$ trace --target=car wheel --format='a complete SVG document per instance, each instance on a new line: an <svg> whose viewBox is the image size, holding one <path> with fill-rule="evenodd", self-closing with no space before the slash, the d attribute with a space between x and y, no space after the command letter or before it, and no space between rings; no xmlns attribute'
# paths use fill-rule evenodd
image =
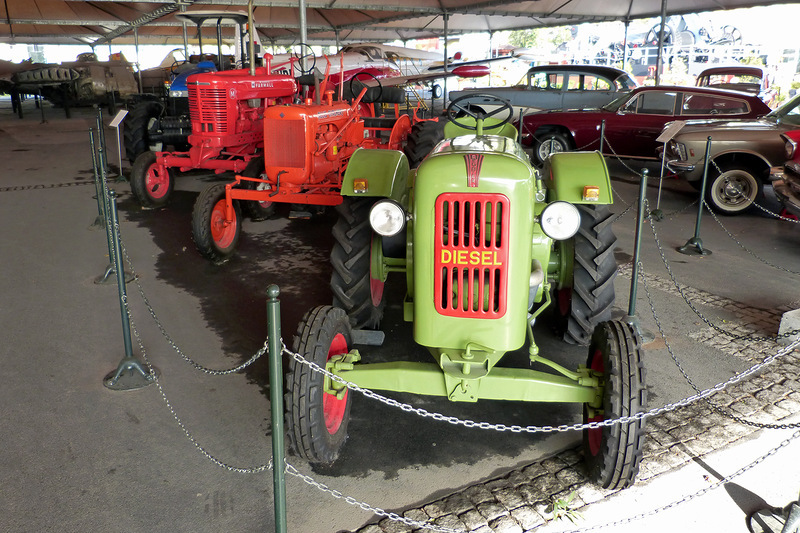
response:
<svg viewBox="0 0 800 533"><path fill-rule="evenodd" d="M534 150L534 157L537 163L543 164L552 153L564 152L571 150L571 145L567 137L560 133L554 132L550 132L541 135L537 135Z"/></svg>
<svg viewBox="0 0 800 533"><path fill-rule="evenodd" d="M739 165L718 166L706 187L706 202L717 212L724 215L738 215L751 209L754 203L760 202L763 198L763 185L751 169Z"/></svg>

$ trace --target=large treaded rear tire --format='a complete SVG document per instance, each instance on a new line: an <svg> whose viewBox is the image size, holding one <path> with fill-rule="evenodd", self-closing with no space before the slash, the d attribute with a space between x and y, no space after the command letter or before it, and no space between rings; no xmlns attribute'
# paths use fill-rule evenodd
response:
<svg viewBox="0 0 800 533"><path fill-rule="evenodd" d="M446 121L443 118L438 121L425 121L419 122L412 127L409 133L404 151L408 159L410 168L412 169L417 168L422 161L444 137L444 125Z"/></svg>
<svg viewBox="0 0 800 533"><path fill-rule="evenodd" d="M609 321L599 325L592 337L587 365L592 369L603 374L603 412L590 417L586 406L584 406L584 423L629 417L646 410L647 394L641 340L631 325L620 321ZM584 453L589 477L605 489L624 489L634 483L642 456L645 435L643 418L633 421L583 430Z"/></svg>
<svg viewBox="0 0 800 533"><path fill-rule="evenodd" d="M376 198L347 198L336 208L338 219L332 231L335 241L331 254L331 262L333 269L330 285L333 293L333 305L344 309L349 317L351 325L356 329L377 329L382 318L385 304L383 297L383 281L372 279L370 273L373 232L368 220L369 212Z"/></svg>
<svg viewBox="0 0 800 533"><path fill-rule="evenodd" d="M134 106L124 121L123 135L126 154L132 165L139 155L150 150L150 143L148 131L148 127L151 119L160 117L164 111L164 107L161 103L152 101L145 101Z"/></svg>
<svg viewBox="0 0 800 533"><path fill-rule="evenodd" d="M610 320L615 297L614 282L617 272L617 267L614 250L617 239L612 228L613 216L608 205L592 205L576 204L581 213L581 224L578 232L573 239L574 249L573 277L569 300L569 312L565 317L564 338L567 343L587 345L595 328L599 323Z"/></svg>
<svg viewBox="0 0 800 533"><path fill-rule="evenodd" d="M351 405L351 393L347 390L342 400L324 392L324 374L313 371L310 367L291 358L286 379L285 408L286 428L290 450L313 464L330 465L336 460L346 439ZM307 360L324 368L328 359L334 355L347 353L352 341L351 332L347 317L343 310L327 306L319 306L306 313L299 325L293 344L294 351Z"/></svg>

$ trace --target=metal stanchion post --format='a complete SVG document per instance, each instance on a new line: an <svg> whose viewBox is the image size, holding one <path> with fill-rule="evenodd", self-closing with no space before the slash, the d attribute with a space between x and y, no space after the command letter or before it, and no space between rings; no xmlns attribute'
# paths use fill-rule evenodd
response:
<svg viewBox="0 0 800 533"><path fill-rule="evenodd" d="M97 154L95 144L94 132L91 128L89 131L91 152L92 152L92 163L96 194L98 214L95 220L90 227L93 228L105 227L106 223L105 212L102 199L103 197L101 190L100 176L97 159Z"/></svg>
<svg viewBox="0 0 800 533"><path fill-rule="evenodd" d="M107 223L109 221L110 205L106 174L104 168L104 151L101 145L97 151L98 162L98 166L100 177L102 193L102 203L104 211L104 218ZM109 258L109 264L106 268L104 274L95 279L94 284L104 284L112 282L111 274L115 273L113 238L113 227L106 223L106 229ZM123 272L126 283L133 280L133 275L126 271L123 266Z"/></svg>
<svg viewBox="0 0 800 533"><path fill-rule="evenodd" d="M605 119L601 121L600 132L599 151L602 155L603 152L604 146L604 138L606 125L606 121Z"/></svg>
<svg viewBox="0 0 800 533"><path fill-rule="evenodd" d="M151 369L133 357L130 329L130 321L127 310L127 299L120 243L118 231L118 218L115 192L110 191L109 213L112 230L113 260L115 267L120 304L125 355L119 364L117 369L106 375L103 381L106 387L113 390L128 390L141 388L156 381L151 373Z"/></svg>
<svg viewBox="0 0 800 533"><path fill-rule="evenodd" d="M688 255L692 255L696 254L703 255L711 255L711 251L703 247L703 243L700 234L701 219L704 205L704 200L707 182L707 176L710 159L710 149L712 140L712 136L708 136L704 160L703 176L701 184L700 197L697 215L694 236L687 241L685 245L677 248L678 252Z"/></svg>
<svg viewBox="0 0 800 533"><path fill-rule="evenodd" d="M268 298L267 305L268 329L270 397L272 432L273 471L275 529L276 533L287 533L286 503L285 472L284 433L283 379L280 319L280 304L278 298L280 292L278 286L273 284L268 287Z"/></svg>
<svg viewBox="0 0 800 533"><path fill-rule="evenodd" d="M644 216L645 200L648 177L649 173L648 169L644 168L641 175L636 229L635 234L633 263L631 277L630 293L628 311L625 321L633 326L645 343L650 342L655 338L654 334L646 330L642 330L638 319L636 316L636 303L638 283L638 270L640 259L641 236Z"/></svg>

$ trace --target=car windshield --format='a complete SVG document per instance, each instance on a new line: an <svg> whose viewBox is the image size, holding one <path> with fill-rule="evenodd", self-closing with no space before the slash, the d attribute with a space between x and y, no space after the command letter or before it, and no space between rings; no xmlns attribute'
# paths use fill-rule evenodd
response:
<svg viewBox="0 0 800 533"><path fill-rule="evenodd" d="M793 125L800 125L800 95L798 95L793 98L777 109L769 113L765 118L771 119L777 122L786 123Z"/></svg>
<svg viewBox="0 0 800 533"><path fill-rule="evenodd" d="M601 107L601 109L613 112L617 111L630 99L631 95L629 94L624 94Z"/></svg>

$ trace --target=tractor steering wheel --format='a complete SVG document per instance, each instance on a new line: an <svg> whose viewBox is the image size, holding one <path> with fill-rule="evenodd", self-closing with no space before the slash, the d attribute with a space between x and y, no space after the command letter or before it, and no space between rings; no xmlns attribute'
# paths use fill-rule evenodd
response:
<svg viewBox="0 0 800 533"><path fill-rule="evenodd" d="M491 94L481 93L466 94L451 101L446 110L446 116L455 125L465 129L477 131L479 123L482 130L491 130L499 128L510 122L513 117L514 110L510 102L500 97ZM476 99L482 99L484 104L501 106L494 110L489 112L477 110L463 102ZM483 127L482 123L487 118L500 114L506 110L507 114L500 122L489 126ZM474 118L477 122L473 124L461 122L457 120L465 115Z"/></svg>
<svg viewBox="0 0 800 533"><path fill-rule="evenodd" d="M376 76L367 71L361 71L354 75L349 81L349 89L354 98L357 97L363 87L368 87L368 89L361 101L366 104L370 104L380 100L382 94L383 88L380 82ZM369 87L360 80L361 76L367 76L377 83L377 87ZM374 98L367 98L371 94L375 94ZM358 86L354 86L354 82L358 82ZM377 89L377 91L371 91L371 89Z"/></svg>
<svg viewBox="0 0 800 533"><path fill-rule="evenodd" d="M294 67L299 73L299 75L306 75L312 73L316 65L317 58L311 47L303 42L296 45L300 49L293 52L292 57L296 60L292 62ZM302 67L305 63L306 68Z"/></svg>

